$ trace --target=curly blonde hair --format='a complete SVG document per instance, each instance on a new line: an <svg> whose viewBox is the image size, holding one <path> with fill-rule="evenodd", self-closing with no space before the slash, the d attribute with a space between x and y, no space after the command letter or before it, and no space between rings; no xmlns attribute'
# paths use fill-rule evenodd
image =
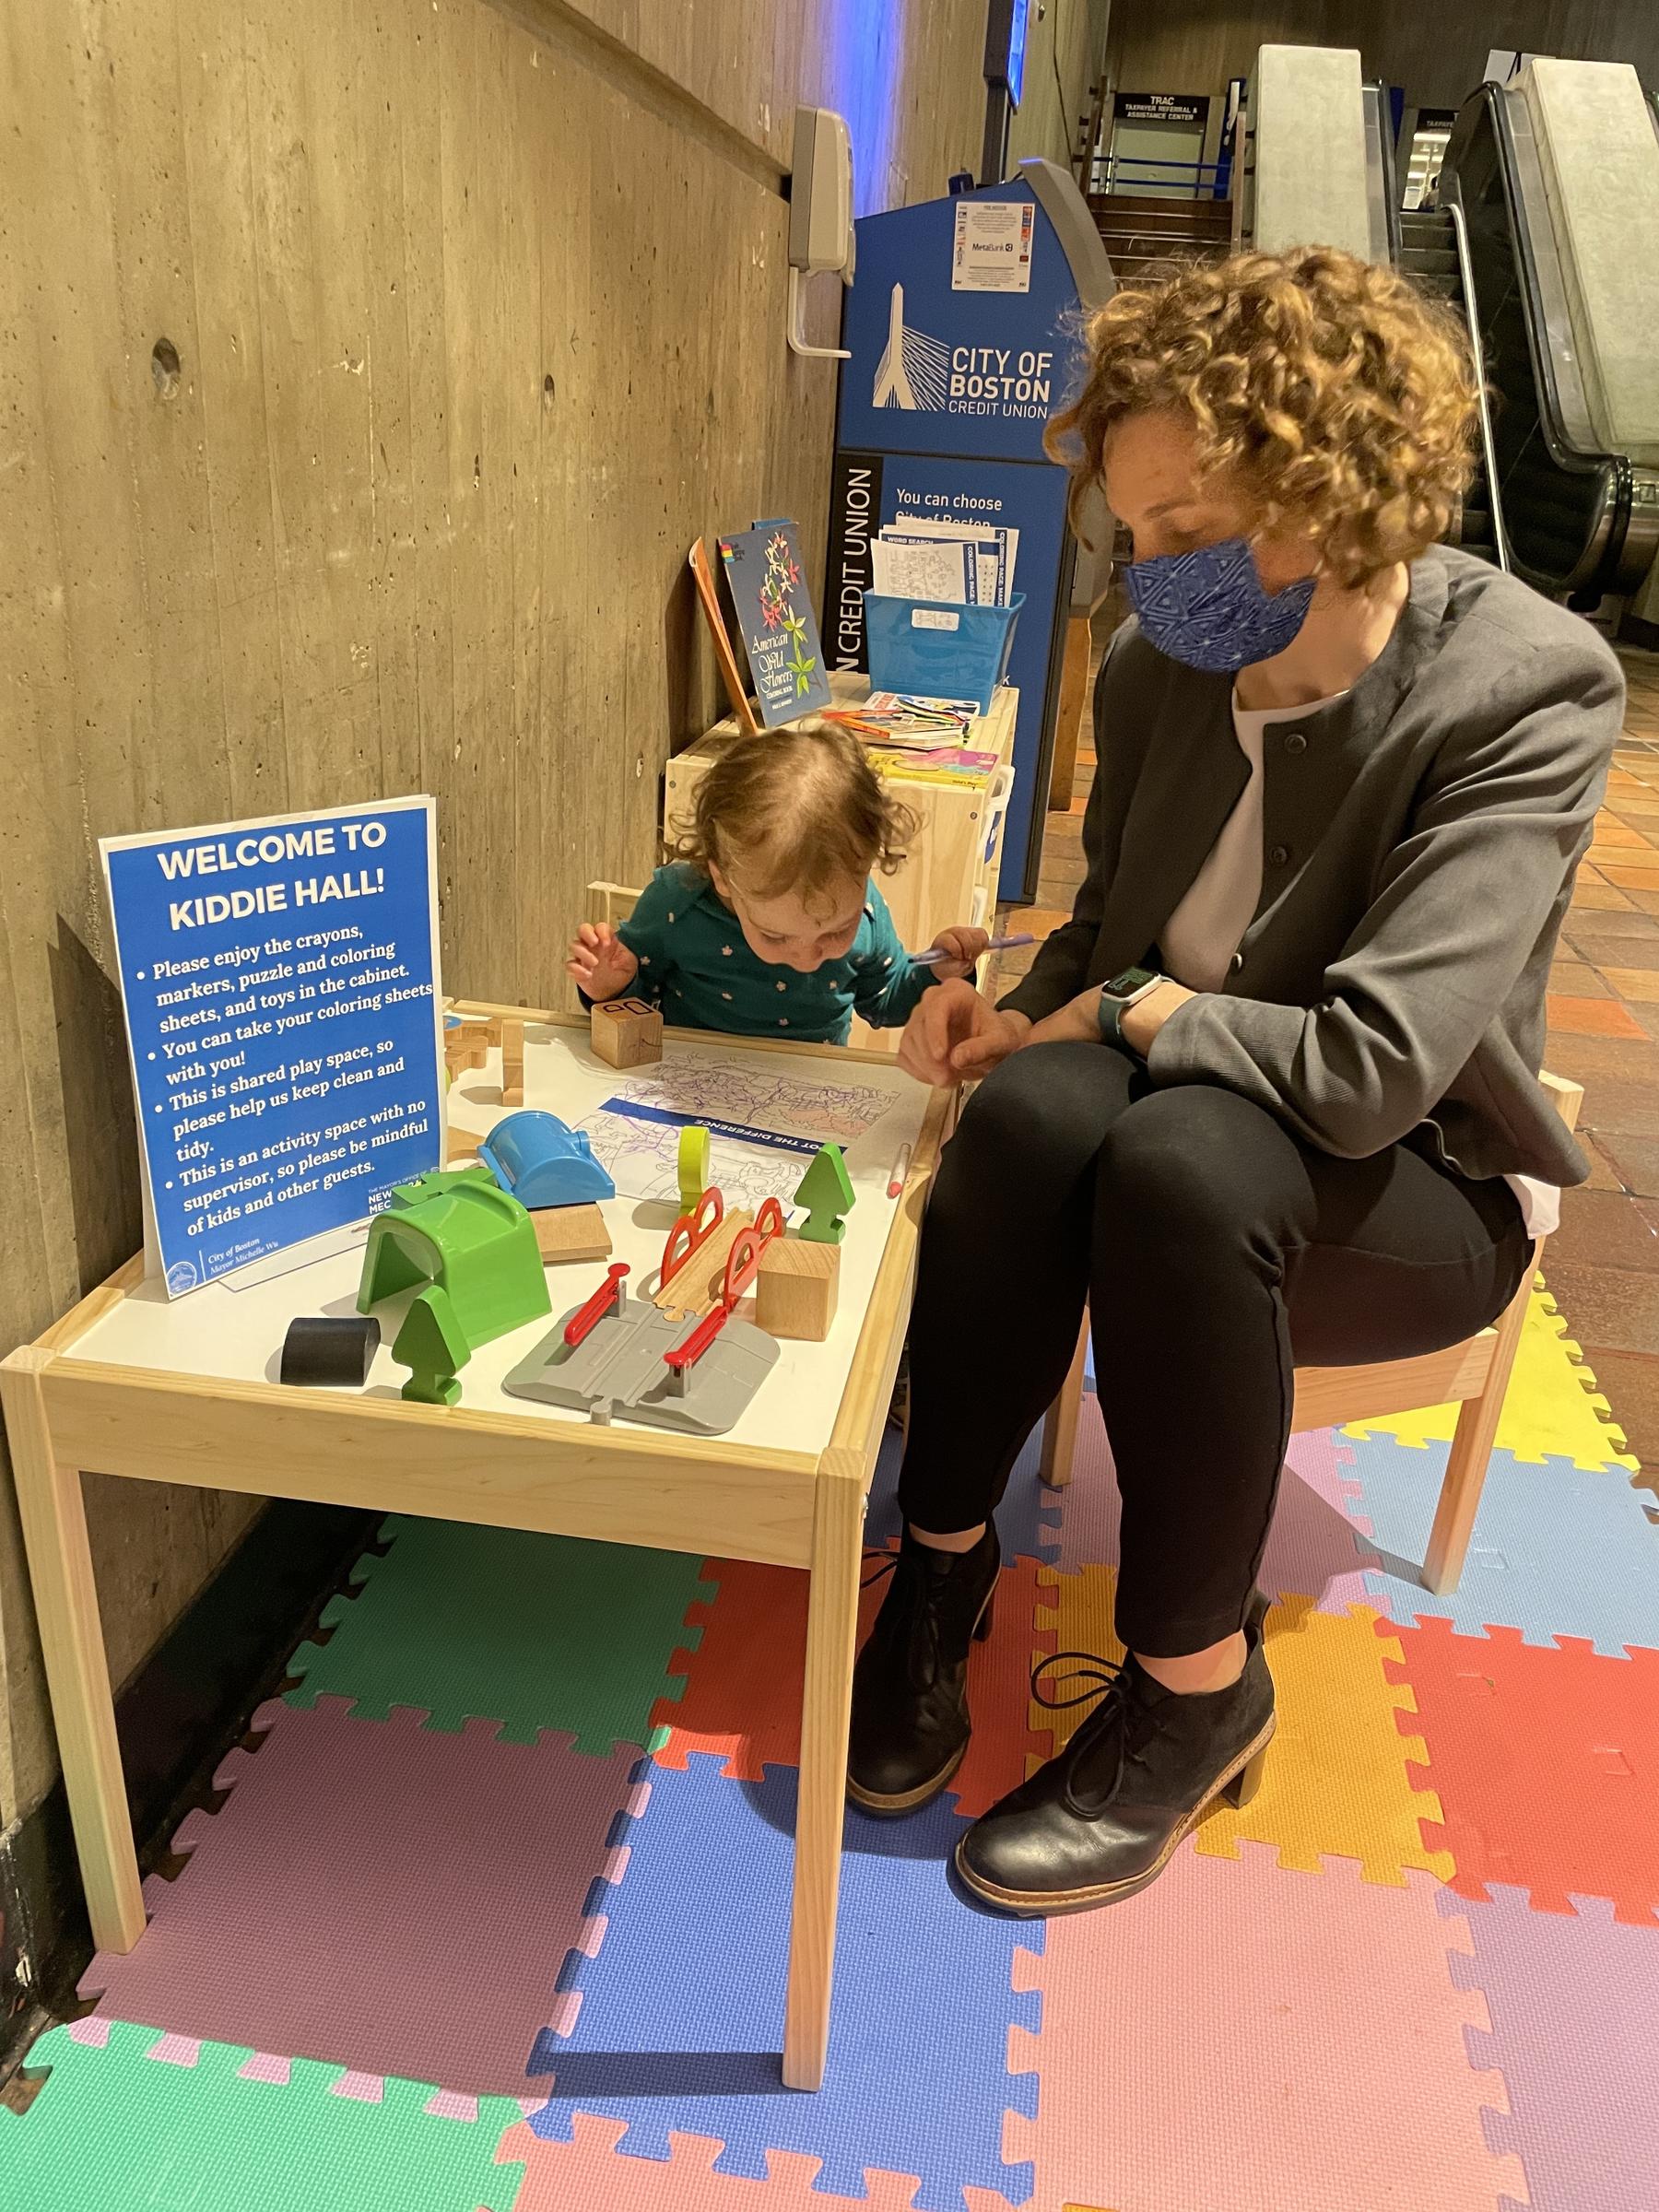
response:
<svg viewBox="0 0 1659 2212"><path fill-rule="evenodd" d="M1394 272L1329 247L1308 247L1279 254L1246 253L1120 291L1087 322L1088 366L1083 388L1044 433L1049 455L1071 469L1074 512L1082 488L1100 480L1107 436L1121 418L1147 410L1177 410L1195 429L1200 472L1234 477L1263 531L1289 529L1317 543L1321 571L1349 586L1417 556L1446 532L1471 476L1478 396L1465 335L1453 312Z"/></svg>
<svg viewBox="0 0 1659 2212"><path fill-rule="evenodd" d="M674 823L666 856L707 872L711 862L754 897L773 898L794 890L808 901L851 880L863 884L874 868L890 876L902 864L908 841L916 834L917 818L877 779L859 741L840 725L813 715L785 726L738 736L726 746L696 785L689 818Z"/></svg>

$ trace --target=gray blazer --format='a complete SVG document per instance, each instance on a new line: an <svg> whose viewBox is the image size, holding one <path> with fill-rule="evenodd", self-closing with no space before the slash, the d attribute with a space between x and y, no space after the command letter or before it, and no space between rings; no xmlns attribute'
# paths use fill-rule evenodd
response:
<svg viewBox="0 0 1659 2212"><path fill-rule="evenodd" d="M1149 1058L1152 1083L1215 1082L1259 1102L1311 1145L1341 1157L1367 1157L1420 1129L1449 1165L1475 1179L1521 1172L1565 1185L1584 1180L1587 1165L1538 1083L1548 968L1578 864L1588 845L1623 711L1623 675L1613 653L1586 622L1469 555L1436 546L1412 566L1408 601L1382 653L1344 699L1302 719L1269 724L1265 759L1263 891L1225 992L1197 995L1164 1023ZM1100 763L1083 829L1088 871L1073 912L1004 1004L1037 1019L1128 965L1155 963L1159 934L1201 867L1248 779L1231 724L1230 678L1191 671L1151 648L1132 619L1112 636L1096 686L1094 719Z"/></svg>

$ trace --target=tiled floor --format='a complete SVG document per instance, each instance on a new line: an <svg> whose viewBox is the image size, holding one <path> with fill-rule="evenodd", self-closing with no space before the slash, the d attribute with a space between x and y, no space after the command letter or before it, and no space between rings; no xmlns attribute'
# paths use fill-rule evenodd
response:
<svg viewBox="0 0 1659 2212"><path fill-rule="evenodd" d="M1659 653L1624 649L1630 709L1595 838L1581 873L1552 974L1547 1065L1586 1088L1581 1129L1592 1171L1589 1185L1566 1194L1561 1230L1547 1250L1547 1278L1602 1391L1608 1396L1649 1486L1659 1492ZM1083 807L1096 763L1092 749L1079 755L1076 796L1069 813L1051 813L1037 903L1017 924L1043 935L1066 918L1082 872L1080 843ZM1003 956L998 982L1013 981L1033 956L1029 952Z"/></svg>

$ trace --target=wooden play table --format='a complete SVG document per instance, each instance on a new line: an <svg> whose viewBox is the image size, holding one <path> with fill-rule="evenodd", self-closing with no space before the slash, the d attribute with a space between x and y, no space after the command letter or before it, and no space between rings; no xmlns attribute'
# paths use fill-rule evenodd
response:
<svg viewBox="0 0 1659 2212"><path fill-rule="evenodd" d="M553 1324L547 1317L481 1347L463 1372L463 1400L451 1409L404 1403L385 1341L362 1393L285 1388L275 1380L283 1335L295 1314L353 1311L361 1240L293 1265L270 1264L171 1301L136 1257L36 1341L0 1362L0 1383L53 1712L93 1933L100 1948L125 1953L141 1941L146 1924L88 1543L80 1470L800 1567L811 1575L782 2077L792 2088L817 2088L826 2062L865 1506L907 1323L923 1207L945 1125L947 1098L913 1085L885 1055L669 1030L662 1073L697 1069L704 1095L724 1066L739 1109L773 1077L859 1091L873 1124L845 1147L856 1196L841 1252L840 1312L826 1343L783 1343L778 1365L729 1436L704 1440L618 1421L611 1427L502 1394L500 1380ZM469 1004L457 1012L526 1019L525 1101L575 1122L599 1109L623 1080L588 1050L586 1024L538 1011ZM620 1196L605 1207L618 1257L632 1262L636 1284L655 1265L673 1208ZM460 1079L451 1098L451 1130L480 1135L500 1112L499 1053ZM602 1264L551 1271L555 1316L599 1284ZM893 1159L905 1142L913 1151L901 1197L886 1196ZM778 1191L787 1200L805 1163L780 1151Z"/></svg>

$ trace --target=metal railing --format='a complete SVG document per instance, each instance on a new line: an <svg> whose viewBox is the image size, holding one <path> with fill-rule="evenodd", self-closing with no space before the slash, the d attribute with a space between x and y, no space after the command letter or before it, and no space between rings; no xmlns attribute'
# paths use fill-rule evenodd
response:
<svg viewBox="0 0 1659 2212"><path fill-rule="evenodd" d="M1226 177L1227 166L1218 162L1181 162L1148 157L1137 157L1110 153L1095 158L1090 170L1090 191L1101 194L1126 188L1146 191L1159 189L1168 178L1170 196L1190 196L1195 200L1226 200L1227 191L1218 189L1218 181ZM1159 172L1158 177L1125 175L1130 171Z"/></svg>
<svg viewBox="0 0 1659 2212"><path fill-rule="evenodd" d="M1503 518L1500 477L1490 414L1490 388L1488 382L1477 300L1465 216L1460 201L1449 195L1446 210L1451 218L1463 296L1464 310L1478 401L1478 426L1495 553L1500 569L1509 572L1513 567Z"/></svg>

